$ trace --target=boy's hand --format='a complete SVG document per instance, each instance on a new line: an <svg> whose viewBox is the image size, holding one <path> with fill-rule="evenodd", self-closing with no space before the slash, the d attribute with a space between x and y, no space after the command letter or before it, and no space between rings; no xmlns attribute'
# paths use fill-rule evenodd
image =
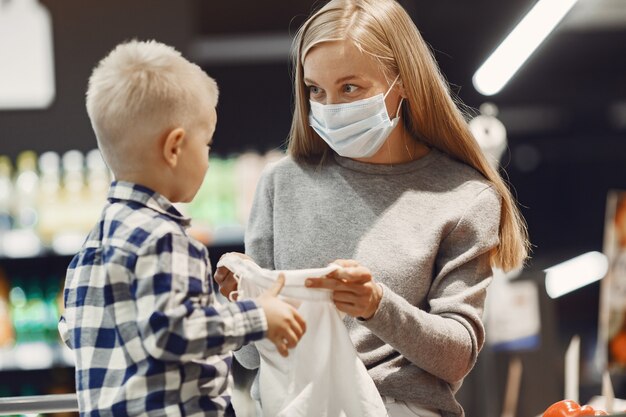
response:
<svg viewBox="0 0 626 417"><path fill-rule="evenodd" d="M288 349L296 346L306 329L306 324L295 308L277 298L285 283L285 278L283 274L280 274L274 286L260 295L256 300L263 309L266 315L268 325L267 338L275 345L282 356L288 356Z"/></svg>
<svg viewBox="0 0 626 417"><path fill-rule="evenodd" d="M232 291L236 291L238 287L237 281L234 277L232 271L231 271L225 267L218 267L214 275L214 279L218 284L220 288L220 293L229 299L229 296ZM244 254L236 252L232 252L229 254L234 254L241 257L245 259L252 259ZM236 293L234 299L237 300ZM224 254L224 256L228 254Z"/></svg>

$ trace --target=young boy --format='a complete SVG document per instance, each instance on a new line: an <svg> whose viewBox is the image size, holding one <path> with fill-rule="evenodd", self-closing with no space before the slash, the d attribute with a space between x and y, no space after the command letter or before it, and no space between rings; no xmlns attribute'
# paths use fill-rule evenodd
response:
<svg viewBox="0 0 626 417"><path fill-rule="evenodd" d="M87 94L87 110L103 156L115 177L101 218L68 268L64 292L65 312L59 324L60 334L75 354L78 401L81 416L213 416L234 415L229 396L231 351L251 341L268 337L283 355L297 344L305 329L305 324L293 308L276 298L285 280L255 300L216 305L210 278L210 266L206 247L187 236L185 229L190 223L171 203L190 201L199 189L208 167L208 155L216 123L217 85L199 67L187 61L173 48L153 41L145 42L132 41L118 46L97 65L90 78Z"/></svg>

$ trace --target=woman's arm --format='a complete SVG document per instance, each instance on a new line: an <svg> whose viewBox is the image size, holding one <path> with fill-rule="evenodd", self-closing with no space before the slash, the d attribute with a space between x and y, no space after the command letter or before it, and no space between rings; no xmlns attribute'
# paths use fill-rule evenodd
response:
<svg viewBox="0 0 626 417"><path fill-rule="evenodd" d="M453 383L463 378L473 366L484 341L484 329L482 323L482 314L486 290L491 278L490 251L497 245L500 211L500 199L493 189L487 187L471 201L454 228L440 243L437 256L434 275L427 299L430 308L423 310L411 304L400 294L395 293L385 285L376 282L367 269L362 266L354 265L333 279L313 280L313 286L333 289L336 302L339 309L357 318L369 317L374 312L368 320L361 319L360 323L420 368L448 382ZM377 296L377 289L382 289L382 297Z"/></svg>

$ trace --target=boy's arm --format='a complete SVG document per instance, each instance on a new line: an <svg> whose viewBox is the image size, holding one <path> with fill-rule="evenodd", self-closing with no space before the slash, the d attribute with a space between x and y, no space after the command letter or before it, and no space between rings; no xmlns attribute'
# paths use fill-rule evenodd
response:
<svg viewBox="0 0 626 417"><path fill-rule="evenodd" d="M144 347L151 356L164 360L185 360L198 359L236 349L244 344L264 338L267 328L267 322L263 311L252 299L221 305L216 304L214 296L208 296L210 282L207 278L208 255L206 249L183 235L168 233L146 248L139 254L134 268L135 276L130 289L131 297L136 305L138 327Z"/></svg>

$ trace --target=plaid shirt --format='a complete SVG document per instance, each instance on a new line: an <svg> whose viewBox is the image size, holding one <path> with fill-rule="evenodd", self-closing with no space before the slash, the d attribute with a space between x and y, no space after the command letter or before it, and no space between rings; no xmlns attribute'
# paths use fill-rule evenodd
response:
<svg viewBox="0 0 626 417"><path fill-rule="evenodd" d="M231 351L249 342L264 337L267 325L263 311L251 300L218 305L210 283L210 266L206 247L186 235L185 228L189 223L166 198L138 185L122 182L113 182L101 218L68 268L64 289L65 311L59 323L59 330L64 341L74 351L76 367L76 386L81 416L211 416L234 415L230 401L230 381Z"/></svg>

